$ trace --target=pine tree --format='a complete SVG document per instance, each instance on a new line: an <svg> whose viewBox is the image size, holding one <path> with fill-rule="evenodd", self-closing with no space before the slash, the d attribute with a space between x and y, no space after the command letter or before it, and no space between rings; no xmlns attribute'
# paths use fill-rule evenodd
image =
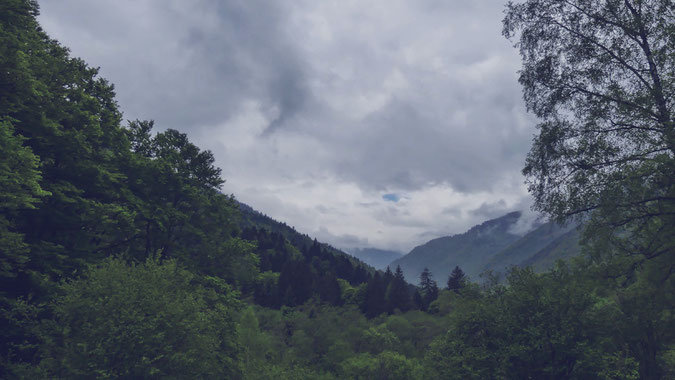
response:
<svg viewBox="0 0 675 380"><path fill-rule="evenodd" d="M429 306L438 296L439 289L436 282L431 278L432 274L428 268L424 268L424 269L420 276L420 286L422 290L422 305L421 310L427 311Z"/></svg>
<svg viewBox="0 0 675 380"><path fill-rule="evenodd" d="M467 279L465 274L459 266L456 266L449 277L447 283L447 289L457 292L466 286Z"/></svg>
<svg viewBox="0 0 675 380"><path fill-rule="evenodd" d="M387 289L386 297L387 301L387 312L392 313L397 309L403 312L408 311L411 307L411 298L408 290L408 286L400 266L397 266L396 270L390 283Z"/></svg>
<svg viewBox="0 0 675 380"><path fill-rule="evenodd" d="M414 305L417 309L424 310L424 302L420 293L419 294L419 290L415 290L412 300Z"/></svg>
<svg viewBox="0 0 675 380"><path fill-rule="evenodd" d="M387 311L385 295L386 289L384 282L379 273L376 273L367 284L366 290L363 303L360 308L368 318L372 318L381 314Z"/></svg>
<svg viewBox="0 0 675 380"><path fill-rule="evenodd" d="M341 293L341 289L337 280L337 279L333 273L328 273L327 275L320 277L322 278L318 281L319 285L319 295L322 301L326 302L334 306L340 306L342 303Z"/></svg>

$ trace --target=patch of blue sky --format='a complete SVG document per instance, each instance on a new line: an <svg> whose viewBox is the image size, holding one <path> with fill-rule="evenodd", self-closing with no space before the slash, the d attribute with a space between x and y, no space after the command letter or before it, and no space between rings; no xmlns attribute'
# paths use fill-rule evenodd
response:
<svg viewBox="0 0 675 380"><path fill-rule="evenodd" d="M382 199L386 200L384 201L394 202L394 203L398 202L401 198L398 194L394 193L387 193L382 196Z"/></svg>

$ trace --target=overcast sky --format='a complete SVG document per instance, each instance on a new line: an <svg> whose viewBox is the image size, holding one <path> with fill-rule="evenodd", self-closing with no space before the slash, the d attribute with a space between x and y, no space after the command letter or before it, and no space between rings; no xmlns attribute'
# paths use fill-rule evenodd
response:
<svg viewBox="0 0 675 380"><path fill-rule="evenodd" d="M520 63L516 49L500 34L505 0L283 0L42 0L39 20L47 32L92 66L101 66L101 75L115 84L118 101L126 119L154 119L158 129L174 128L186 133L201 149L211 149L226 181L223 190L272 217L339 248L373 247L406 251L432 238L463 232L471 226L514 210L528 210L531 203L520 172L534 132L535 120L525 112L517 75Z"/></svg>

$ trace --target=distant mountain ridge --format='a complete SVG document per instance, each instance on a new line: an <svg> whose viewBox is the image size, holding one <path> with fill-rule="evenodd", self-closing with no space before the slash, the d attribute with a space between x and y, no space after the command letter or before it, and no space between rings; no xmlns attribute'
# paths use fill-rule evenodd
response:
<svg viewBox="0 0 675 380"><path fill-rule="evenodd" d="M424 268L430 268L438 284L443 284L455 266L459 266L473 281L478 281L480 274L487 270L504 274L510 266L532 266L539 271L546 270L559 259L566 259L580 253L578 242L579 238L578 224L559 225L553 222L535 223L530 231L523 236L515 232L523 216L521 212L516 211L474 226L465 233L438 238L416 247L409 253L391 263L392 267L400 265L407 279L416 282Z"/></svg>
<svg viewBox="0 0 675 380"><path fill-rule="evenodd" d="M469 277L476 278L491 255L502 250L512 243L518 240L520 236L510 232L522 215L520 212L512 212L501 217L487 221L470 229L465 233L434 239L415 248L405 256L393 262L393 266L400 265L406 277L410 279L417 279L425 267L430 269L436 279L442 283L455 266L459 265Z"/></svg>
<svg viewBox="0 0 675 380"><path fill-rule="evenodd" d="M369 265L370 265L379 270L383 270L395 260L402 257L404 253L393 251L374 248L356 248L348 250L350 254Z"/></svg>

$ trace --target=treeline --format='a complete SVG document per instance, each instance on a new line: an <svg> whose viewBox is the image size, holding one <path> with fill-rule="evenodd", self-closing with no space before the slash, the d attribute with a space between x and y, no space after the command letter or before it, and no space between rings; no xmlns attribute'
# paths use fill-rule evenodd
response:
<svg viewBox="0 0 675 380"><path fill-rule="evenodd" d="M253 299L257 305L277 309L283 306L299 306L313 298L334 306L340 306L346 303L356 305L367 317L372 318L383 313L391 314L415 310L427 310L430 303L438 297L438 287L432 277L431 273L427 268L421 275L421 289L409 284L404 277L399 266L393 273L389 268L383 272L369 270L363 265L354 265L353 260L344 255L335 255L315 239L309 247L304 245L298 250L280 233L254 227L244 227L240 238L256 243L256 253L259 258L259 269L261 273L253 288ZM456 268L462 279L456 281L459 287L464 275L460 268Z"/></svg>
<svg viewBox="0 0 675 380"><path fill-rule="evenodd" d="M536 274L530 269L513 269L503 281L492 278L482 284L466 283L459 290L440 289L438 298L430 304L429 311L411 310L404 313L382 314L369 319L354 305L335 307L309 302L299 307L278 310L255 307L247 309L241 322L247 341L245 366L255 378L368 379L615 379L670 378L675 374L672 353L663 347L654 351L654 363L646 363L649 331L654 331L655 348L672 338L672 322L663 303L670 295L660 294L667 298L650 299L645 292L630 300L618 300L609 294L615 294L600 272L586 270L587 262L581 258L573 265L560 264L548 273ZM643 373L649 366L659 372Z"/></svg>
<svg viewBox="0 0 675 380"><path fill-rule="evenodd" d="M254 289L254 301L263 306L277 308L284 306L295 306L303 304L313 296L317 296L322 300L336 306L343 304L342 289L338 281L344 282L346 286L357 286L371 279L371 273L362 265L355 265L345 255L336 255L330 252L321 244L315 240L309 247L303 245L298 251L284 236L279 233L253 227L246 227L242 232L241 237L246 240L255 241L257 246L256 252L259 258L259 269L262 274Z"/></svg>

